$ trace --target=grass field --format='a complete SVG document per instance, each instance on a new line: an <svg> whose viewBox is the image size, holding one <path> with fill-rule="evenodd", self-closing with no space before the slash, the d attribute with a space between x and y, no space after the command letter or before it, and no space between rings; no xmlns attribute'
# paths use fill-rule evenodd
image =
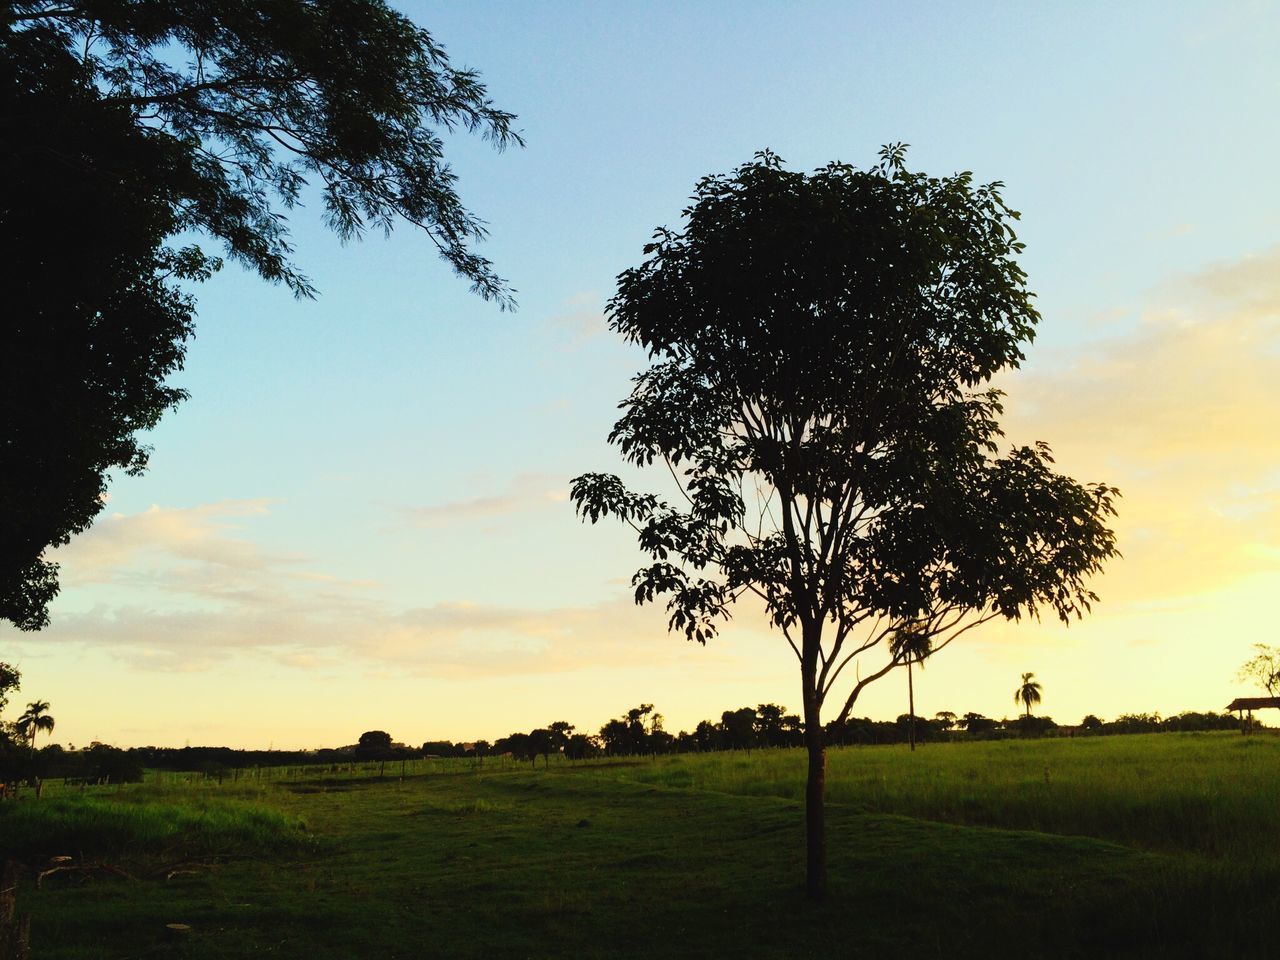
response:
<svg viewBox="0 0 1280 960"><path fill-rule="evenodd" d="M1280 913L1280 738L1165 734L1112 738L932 745L911 755L903 746L832 750L829 771L831 899L814 907L801 896L803 753L774 751L529 767L452 760L416 766L406 778L296 771L232 783L164 781L0 804L0 840L32 862L53 854L105 860L134 877L54 875L39 892L26 885L19 906L32 914L35 957L1008 957L1270 957ZM166 923L190 924L188 937L165 939Z"/></svg>

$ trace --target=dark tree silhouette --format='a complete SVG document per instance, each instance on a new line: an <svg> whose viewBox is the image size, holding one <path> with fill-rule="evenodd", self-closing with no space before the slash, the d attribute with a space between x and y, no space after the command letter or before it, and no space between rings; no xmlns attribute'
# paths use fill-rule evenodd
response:
<svg viewBox="0 0 1280 960"><path fill-rule="evenodd" d="M727 744L730 749L750 751L755 744L756 738L756 711L748 706L734 711L723 711L721 719L721 725L727 740Z"/></svg>
<svg viewBox="0 0 1280 960"><path fill-rule="evenodd" d="M38 732L45 732L51 734L55 727L55 718L48 713L50 706L48 701L36 701L28 704L26 709L16 723L16 728L28 741L29 746L33 753L35 749L35 739Z"/></svg>
<svg viewBox="0 0 1280 960"><path fill-rule="evenodd" d="M662 728L662 715L655 712L652 704L643 704L629 710L626 714L607 723L600 729L600 739L605 753L612 755L637 755L656 752L672 738Z"/></svg>
<svg viewBox="0 0 1280 960"><path fill-rule="evenodd" d="M960 719L960 725L968 734L975 735L985 733L995 729L997 721L974 712L968 712Z"/></svg>
<svg viewBox="0 0 1280 960"><path fill-rule="evenodd" d="M530 734L520 732L516 732L497 741L493 747L494 753L510 753L514 759L527 761L534 763L539 753L538 745Z"/></svg>
<svg viewBox="0 0 1280 960"><path fill-rule="evenodd" d="M1280 696L1280 648L1274 648L1264 644L1254 644L1255 655L1243 664L1237 674L1237 679L1254 682L1267 691L1268 696Z"/></svg>
<svg viewBox="0 0 1280 960"><path fill-rule="evenodd" d="M597 738L582 734L574 734L569 736L564 747L564 752L567 759L577 761L588 759L597 755L601 749Z"/></svg>
<svg viewBox="0 0 1280 960"><path fill-rule="evenodd" d="M1014 695L1014 702L1024 706L1026 719L1030 722L1032 706L1041 702L1042 698L1042 686L1034 680L1034 673L1027 672L1022 674L1021 682Z"/></svg>
<svg viewBox="0 0 1280 960"><path fill-rule="evenodd" d="M8 695L13 691L19 689L21 681L21 674L19 670L8 663L0 661L0 715L8 704Z"/></svg>
<svg viewBox="0 0 1280 960"><path fill-rule="evenodd" d="M916 743L916 716L914 710L914 697L912 665L917 664L923 669L925 660L932 652L932 638L921 626L913 625L899 630L890 640L890 649L895 659L906 665L909 697L909 708L908 717L910 750L914 752Z"/></svg>
<svg viewBox="0 0 1280 960"><path fill-rule="evenodd" d="M571 736L575 730L575 726L565 721L557 721L548 725L548 729L552 737L552 747L554 752L563 752Z"/></svg>
<svg viewBox="0 0 1280 960"><path fill-rule="evenodd" d="M313 295L312 283L293 266L285 216L311 180L319 190L325 222L345 240L404 221L425 231L446 261L484 297L510 307L512 291L472 249L486 229L460 202L441 136L459 127L482 134L499 147L521 143L511 115L494 107L474 72L455 68L434 38L379 0L223 0L217 3L67 1L6 3L0 9L0 236L5 264L5 323L0 338L0 618L30 631L47 625L47 606L58 590L57 567L42 555L87 528L101 509L110 471L141 472L148 458L137 438L185 395L164 381L181 367L195 312L189 283L207 278L221 263L195 246L173 249L167 244L178 235L212 238L229 257L301 296Z"/></svg>
<svg viewBox="0 0 1280 960"><path fill-rule="evenodd" d="M392 739L389 733L378 730L373 730L361 734L356 745L355 752L356 758L364 760L383 759L392 751Z"/></svg>
<svg viewBox="0 0 1280 960"><path fill-rule="evenodd" d="M558 751L558 739L555 733L547 728L538 728L528 734L529 747L534 755L541 755L544 760L544 765L549 767L549 758L552 753Z"/></svg>
<svg viewBox="0 0 1280 960"><path fill-rule="evenodd" d="M815 899L825 893L825 748L822 708L849 664L862 656L873 661L837 702L842 724L862 690L897 665L885 642L903 627L917 626L933 637L935 651L986 620L1052 612L1065 620L1083 614L1095 598L1085 582L1116 549L1106 524L1115 491L1104 485L1083 486L1054 472L1047 446L1020 447L998 457L1001 393L986 387L994 373L1019 363L1038 319L1014 256L1021 251L999 185L975 186L968 173L937 179L907 170L902 146L891 146L869 171L834 163L809 175L787 171L767 152L732 173L700 180L682 230L658 229L641 266L624 272L607 312L612 329L649 352L652 363L638 377L609 438L634 465L663 464L682 491L677 504L627 490L616 476L589 473L573 481L572 497L583 518L619 517L633 526L652 562L633 577L637 603L666 597L670 628L706 643L739 597L752 593L799 661L809 771L806 802L808 890Z"/></svg>

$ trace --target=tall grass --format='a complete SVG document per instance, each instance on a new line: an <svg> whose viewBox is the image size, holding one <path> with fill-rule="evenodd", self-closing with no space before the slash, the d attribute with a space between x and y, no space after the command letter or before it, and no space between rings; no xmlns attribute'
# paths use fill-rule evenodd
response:
<svg viewBox="0 0 1280 960"><path fill-rule="evenodd" d="M1143 849L1189 853L1280 865L1280 738L1222 733L1172 733L1092 738L933 744L912 753L903 746L849 747L829 751L827 793L829 802L857 805L868 810L960 824L985 825L1102 838ZM625 768L615 775L648 783L742 795L770 795L798 799L804 796L806 756L801 749L672 756L651 764Z"/></svg>
<svg viewBox="0 0 1280 960"><path fill-rule="evenodd" d="M77 858L160 853L171 855L240 854L282 849L305 841L303 822L273 808L244 799L218 798L194 794L165 796L157 790L134 789L111 793L74 793L0 804L0 857L72 856Z"/></svg>

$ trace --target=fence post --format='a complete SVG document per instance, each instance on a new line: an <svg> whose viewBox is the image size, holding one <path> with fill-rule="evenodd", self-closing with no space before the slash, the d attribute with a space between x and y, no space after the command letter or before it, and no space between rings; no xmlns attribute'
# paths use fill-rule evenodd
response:
<svg viewBox="0 0 1280 960"><path fill-rule="evenodd" d="M0 960L30 960L30 916L16 917L16 895L19 873L19 866L15 861L7 860L0 874Z"/></svg>

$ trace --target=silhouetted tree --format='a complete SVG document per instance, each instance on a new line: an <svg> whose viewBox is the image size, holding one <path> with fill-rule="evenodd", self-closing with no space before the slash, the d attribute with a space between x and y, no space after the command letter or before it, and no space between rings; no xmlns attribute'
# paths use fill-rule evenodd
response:
<svg viewBox="0 0 1280 960"><path fill-rule="evenodd" d="M564 752L567 759L577 761L588 759L597 755L600 751L600 746L597 738L582 734L574 734L569 736L564 748Z"/></svg>
<svg viewBox="0 0 1280 960"><path fill-rule="evenodd" d="M360 734L355 750L355 756L361 760L375 760L386 759L392 748L392 737L384 731L374 730Z"/></svg>
<svg viewBox="0 0 1280 960"><path fill-rule="evenodd" d="M1096 716L1091 714L1085 716L1082 720L1080 724L1081 729L1093 733L1099 732L1103 727L1103 722Z"/></svg>
<svg viewBox="0 0 1280 960"><path fill-rule="evenodd" d="M1042 686L1034 680L1034 674L1029 672L1022 674L1021 682L1014 695L1014 702L1025 706L1025 716L1030 718L1032 705L1041 703L1042 695Z"/></svg>
<svg viewBox="0 0 1280 960"><path fill-rule="evenodd" d="M1255 682L1266 691L1269 696L1280 696L1280 649L1263 644L1254 644L1255 656L1243 664L1237 674L1238 680Z"/></svg>
<svg viewBox="0 0 1280 960"><path fill-rule="evenodd" d="M575 726L565 721L557 721L550 724L548 728L552 736L552 744L554 752L563 752L571 736L576 728Z"/></svg>
<svg viewBox="0 0 1280 960"><path fill-rule="evenodd" d="M633 577L637 603L666 597L670 628L706 643L739 595L755 594L798 658L809 765L806 801L808 893L816 899L825 893L823 706L851 661L884 653L886 640L905 626L920 626L935 639L935 650L986 620L1051 612L1064 619L1083 614L1095 598L1085 582L1116 549L1106 524L1115 491L1055 474L1047 446L1022 447L998 458L1000 392L984 388L998 371L1019 364L1038 318L1013 255L1021 251L997 184L976 187L968 173L939 179L906 170L902 146L891 146L870 171L833 163L810 175L789 172L768 152L730 174L701 179L681 230L660 229L645 248L646 262L623 273L607 312L612 329L649 352L652 362L638 377L609 438L634 465L662 464L683 489L680 504L628 491L616 476L589 473L574 479L571 496L584 520L613 516L632 524L652 562ZM896 666L891 654L865 669L839 701L838 719L843 722L863 689Z"/></svg>
<svg viewBox="0 0 1280 960"><path fill-rule="evenodd" d="M544 765L549 767L549 756L554 752L558 752L558 739L551 729L543 728L532 730L528 735L530 748L534 754L544 756Z"/></svg>
<svg viewBox="0 0 1280 960"><path fill-rule="evenodd" d="M600 729L600 738L605 752L610 755L637 755L647 753L656 753L668 746L673 738L662 727L663 717L655 712L652 704L642 704L629 710L622 717L611 720Z"/></svg>
<svg viewBox="0 0 1280 960"><path fill-rule="evenodd" d="M776 704L759 704L756 709L756 728L758 741L762 746L777 747L800 746L802 727L798 716L787 714L785 708Z"/></svg>
<svg viewBox="0 0 1280 960"><path fill-rule="evenodd" d="M970 712L963 715L960 724L965 732L971 735L978 735L989 732L995 729L997 725L997 721L977 713Z"/></svg>
<svg viewBox="0 0 1280 960"><path fill-rule="evenodd" d="M0 715L8 704L8 697L10 693L19 689L21 681L21 674L19 670L8 663L0 661Z"/></svg>
<svg viewBox="0 0 1280 960"><path fill-rule="evenodd" d="M907 671L909 699L908 734L910 750L914 751L916 742L915 731L914 694L912 675L912 664L919 664L923 670L923 662L932 652L932 638L921 625L911 625L898 631L890 640L890 648L895 660L905 664Z"/></svg>
<svg viewBox="0 0 1280 960"><path fill-rule="evenodd" d="M529 733L516 732L502 738L494 744L493 750L497 753L510 753L514 759L535 762L540 751Z"/></svg>
<svg viewBox="0 0 1280 960"><path fill-rule="evenodd" d="M46 701L36 701L28 704L26 710L19 718L16 725L18 730L27 738L33 753L35 749L35 738L38 732L45 732L51 734L55 727L55 719L47 713L51 705Z"/></svg>
<svg viewBox="0 0 1280 960"><path fill-rule="evenodd" d="M756 732L756 711L748 706L734 711L726 711L722 713L721 723L730 749L750 751L754 744Z"/></svg>
<svg viewBox="0 0 1280 960"><path fill-rule="evenodd" d="M140 472L148 457L137 438L185 395L164 380L181 367L195 302L181 283L206 279L221 263L193 245L176 251L167 244L180 235L212 238L234 260L305 297L314 289L293 264L284 211L296 206L309 180L317 185L324 220L344 241L405 222L423 230L447 262L483 297L511 306L511 290L472 248L486 229L460 202L442 136L459 127L479 133L500 148L521 142L511 115L494 107L474 72L453 67L438 41L381 0L322 3L311 0L224 0L208 3L19 0L0 7L0 116L5 124L0 162L0 236L5 264L5 325L0 337L0 448L0 616L23 629L40 629L57 588L57 566L42 559L43 551L84 530L101 509L110 471Z"/></svg>
<svg viewBox="0 0 1280 960"><path fill-rule="evenodd" d="M940 711L935 714L935 719L939 726L944 731L951 731L957 724L957 716L954 712L948 711Z"/></svg>
<svg viewBox="0 0 1280 960"><path fill-rule="evenodd" d="M721 732L712 722L703 720L696 726L693 737L699 751L713 751L721 748Z"/></svg>

